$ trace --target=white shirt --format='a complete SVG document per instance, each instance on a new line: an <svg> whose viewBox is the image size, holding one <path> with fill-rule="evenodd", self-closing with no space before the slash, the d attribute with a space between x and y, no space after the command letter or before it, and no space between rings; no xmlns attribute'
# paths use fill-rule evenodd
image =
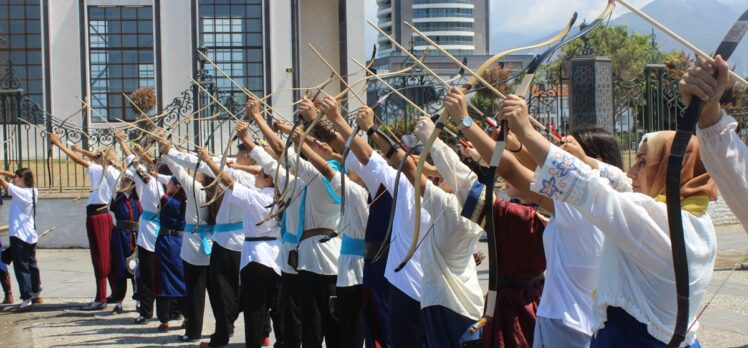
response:
<svg viewBox="0 0 748 348"><path fill-rule="evenodd" d="M258 226L255 225L262 220L268 215L270 208L264 208L273 202L273 197L274 189L269 187L258 190L249 188L238 183L234 183L233 190L227 191L226 196L234 205L245 212L243 219L243 229L245 237L266 237L277 238L273 241L244 241L241 255L240 270L251 262L255 262L271 268L279 275L281 275L281 270L277 262L278 256L280 252L280 229L276 219L272 219Z"/></svg>
<svg viewBox="0 0 748 348"><path fill-rule="evenodd" d="M536 181L531 186L532 190L553 199L563 201L572 206L577 207L584 217L599 228L605 235L598 280L593 302L595 311L592 322L593 332L603 327L606 320L606 310L608 306L620 307L640 322L646 325L650 335L663 342L668 342L672 335L677 308L675 284L666 206L643 193L617 192L611 186L609 180L602 178L585 164L556 146L552 146L543 166L535 171ZM690 286L689 326L694 325L684 343L690 346L694 341L698 323L693 323L703 301L706 290L711 278L716 255L716 238L714 228L708 215L696 216L682 210L683 227L689 264Z"/></svg>
<svg viewBox="0 0 748 348"><path fill-rule="evenodd" d="M137 173L134 173L133 178L135 185L137 195L138 194L143 212L139 219L139 224L137 240L137 245L151 252L155 251L155 244L158 232L160 228L160 223L149 215L153 215L158 213L160 208L160 200L164 193L164 188L157 178L151 177L147 184ZM130 155L125 158L127 166L130 167L135 155Z"/></svg>
<svg viewBox="0 0 748 348"><path fill-rule="evenodd" d="M592 335L593 292L597 284L604 239L603 233L586 219L577 209L561 201L554 201L554 215L547 224L543 234L543 243L547 267L543 291L537 312L538 316L561 320L564 325L587 335ZM619 168L598 161L598 171L601 177L606 178L615 190L621 192L631 192L630 180Z"/></svg>
<svg viewBox="0 0 748 348"><path fill-rule="evenodd" d="M322 180L322 176L311 163L301 159L299 163L298 176L294 176L291 172L295 169L296 157L296 152L290 149L288 171L282 168L276 173L275 169L278 162L260 147L255 147L249 155L262 167L265 173L273 176L275 185L281 190L285 185L287 174L289 185L286 200L292 200L284 213L286 217L286 235L284 235L279 260L283 273L297 273L287 263L289 251L297 248L295 243L289 242L293 239L298 240L298 230L305 231L320 228L335 230L339 221L339 206L332 200ZM334 238L324 243L318 242L326 236L318 235L301 241L298 245L298 269L322 275L336 275L338 271L338 259L340 255L341 242L339 238ZM330 183L334 190L339 193L339 181ZM299 229L300 218L303 213L304 223ZM303 193L306 188L306 199ZM303 212L300 210L304 202Z"/></svg>
<svg viewBox="0 0 748 348"><path fill-rule="evenodd" d="M366 189L348 178L346 178L345 207L343 222L341 228L341 234L343 238L340 257L338 263L338 274L336 287L347 287L362 284L363 278L364 256L356 253L345 252L347 248L357 245L365 246L365 232L369 214L369 205L367 201L369 194ZM340 188L341 173L336 173L332 186Z"/></svg>
<svg viewBox="0 0 748 348"><path fill-rule="evenodd" d="M696 127L696 134L699 140L702 162L719 189L722 196L727 204L741 223L746 231L748 231L748 196L748 148L735 131L737 127L737 121L722 110L722 116L716 124L704 129Z"/></svg>
<svg viewBox="0 0 748 348"><path fill-rule="evenodd" d="M404 176L400 178L398 196L394 197L394 189L397 170L389 166L383 157L374 151L368 162L361 171L357 172L365 183L370 192L377 192L381 183L393 197L393 204L395 204L394 198L398 200L394 218L385 275L386 279L393 285L413 299L420 302L421 296L421 285L423 277L423 271L421 267L420 248L416 249L412 258L400 272L395 272L395 269L404 258L408 251L413 235L415 215L414 203L414 188ZM430 218L429 213L421 206L421 219L419 237L419 244L426 233ZM346 166L353 168L357 159L353 156L349 156L346 160Z"/></svg>
<svg viewBox="0 0 748 348"><path fill-rule="evenodd" d="M9 230L9 237L15 237L28 244L35 244L38 240L37 232L34 226L34 217L33 206L38 200L38 191L34 188L24 188L17 186L9 182L7 192L12 197L8 214Z"/></svg>
<svg viewBox="0 0 748 348"><path fill-rule="evenodd" d="M212 240L221 246L232 251L241 252L244 240L244 235L241 228L222 230L221 226L233 225L242 221L243 210L236 207L225 200L222 201L216 216L216 230L212 235ZM198 161L198 157L192 153L182 153L173 148L166 155L176 163L187 168L194 169ZM230 175L235 182L238 182L248 187L254 187L255 183L254 176L246 172L229 168L224 168L224 171ZM215 179L215 175L206 164L200 161L201 164L198 170L204 174L209 176ZM226 188L218 187L219 193ZM214 158L214 161L220 162L221 158Z"/></svg>
<svg viewBox="0 0 748 348"><path fill-rule="evenodd" d="M176 164L172 159L167 156L163 156L161 160L168 166L175 178L179 181L187 196L187 205L185 215L185 222L189 225L197 225L204 224L208 215L208 211L207 207L201 207L207 201L205 192L201 183L193 178L183 167ZM193 229L185 228L183 241L180 252L181 259L190 264L200 266L205 266L209 265L210 256L204 252L202 242L202 235ZM212 241L208 240L208 245L212 246Z"/></svg>
<svg viewBox="0 0 748 348"><path fill-rule="evenodd" d="M474 183L478 180L477 175L461 162L459 156L443 142L437 138L431 149L430 153L437 169L442 175L449 186L455 190L454 194L447 193L428 181L423 199L424 205L431 216L432 232L426 236L422 246L421 259L424 275L421 303L422 308L432 305L444 306L464 316L477 320L481 317L484 304L484 297L478 280L475 262L472 255L483 229L478 225L461 215L462 209Z"/></svg>
<svg viewBox="0 0 748 348"><path fill-rule="evenodd" d="M90 186L88 201L88 205L97 204L95 205L109 204L116 189L116 182L121 172L112 166L107 166L106 173L104 175L104 167L98 164L90 162L86 172L89 174Z"/></svg>

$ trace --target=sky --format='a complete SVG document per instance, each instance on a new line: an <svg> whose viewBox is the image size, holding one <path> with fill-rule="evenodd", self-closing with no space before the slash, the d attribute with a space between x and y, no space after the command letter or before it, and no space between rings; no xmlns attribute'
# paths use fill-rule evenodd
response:
<svg viewBox="0 0 748 348"><path fill-rule="evenodd" d="M491 33L500 32L516 32L532 36L536 34L542 36L566 24L575 10L580 16L576 23L581 23L581 19L593 20L602 10L607 2L603 0L491 0ZM365 0L366 17L376 23L377 3L373 0ZM376 32L367 25L366 39L367 47L371 47L376 41ZM748 0L718 0L728 5L734 6L746 4ZM627 0L639 9L654 0ZM612 17L614 19L628 12L623 6L617 5ZM697 0L707 6L712 0Z"/></svg>

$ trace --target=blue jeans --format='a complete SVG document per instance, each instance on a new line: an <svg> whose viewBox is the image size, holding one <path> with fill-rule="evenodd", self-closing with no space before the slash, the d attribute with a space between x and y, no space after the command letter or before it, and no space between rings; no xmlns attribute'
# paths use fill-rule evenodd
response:
<svg viewBox="0 0 748 348"><path fill-rule="evenodd" d="M26 300L31 299L34 293L41 293L41 288L40 273L37 265L36 256L36 244L28 244L15 237L10 237L10 245L13 261L14 270L21 294L21 299Z"/></svg>

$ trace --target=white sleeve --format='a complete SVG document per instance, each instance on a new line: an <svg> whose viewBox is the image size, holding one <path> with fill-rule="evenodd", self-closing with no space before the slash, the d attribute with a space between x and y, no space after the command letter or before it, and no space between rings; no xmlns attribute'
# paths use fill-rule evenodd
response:
<svg viewBox="0 0 748 348"><path fill-rule="evenodd" d="M348 163L357 162L361 168L357 173L361 178L370 192L375 193L379 191L379 186L383 184L390 194L392 194L394 187L394 178L396 175L396 170L392 169L382 157L376 152L372 152L368 162L365 166L361 166L357 159L352 155L346 159ZM385 177L391 178L391 180L386 180L391 184L389 185L385 184ZM383 176L379 177L381 173Z"/></svg>
<svg viewBox="0 0 748 348"><path fill-rule="evenodd" d="M460 161L459 156L442 141L438 138L434 143L430 151L432 158L437 169L447 182L456 194L460 205L463 206L474 184L478 179L477 175L464 164Z"/></svg>
<svg viewBox="0 0 748 348"><path fill-rule="evenodd" d="M178 180L185 190L185 192L193 192L193 178L182 166L178 165L168 156L164 156L162 159L164 163L166 163L172 173Z"/></svg>
<svg viewBox="0 0 748 348"><path fill-rule="evenodd" d="M30 204L32 203L32 195L28 191L23 188L17 186L12 183L8 183L8 195L23 202L23 203Z"/></svg>
<svg viewBox="0 0 748 348"><path fill-rule="evenodd" d="M748 179L748 148L735 131L737 127L737 121L722 110L722 116L716 124L704 129L697 128L696 132L699 142L702 162L715 182L723 198L747 231L748 229Z"/></svg>
<svg viewBox="0 0 748 348"><path fill-rule="evenodd" d="M164 175L160 174L158 174L156 178L156 180L160 183L164 185L167 185L171 178L171 176Z"/></svg>
<svg viewBox="0 0 748 348"><path fill-rule="evenodd" d="M215 175L207 164L203 161L198 161L198 157L193 153L188 152L184 153L177 150L172 147L169 151L166 156L173 160L175 164L194 170L197 163L199 162L200 164L198 171L215 179Z"/></svg>
<svg viewBox="0 0 748 348"><path fill-rule="evenodd" d="M278 187L281 185L285 186L287 176L290 176L290 181L295 181L295 178L289 171L282 167L276 172L278 162L273 158L260 146L255 146L250 153L250 157L261 167L264 173L273 177L275 186Z"/></svg>
<svg viewBox="0 0 748 348"><path fill-rule="evenodd" d="M598 164L598 170L601 177L607 179L612 187L619 192L632 192L632 182L623 171L619 168L615 166L596 160Z"/></svg>
<svg viewBox="0 0 748 348"><path fill-rule="evenodd" d="M666 206L643 194L627 192L621 193L611 187L608 180L601 177L587 165L572 155L553 145L542 167L538 167L535 173L535 182L530 185L531 190L552 199L562 201L574 207L590 222L596 226L605 234L606 238L635 257L641 259L644 264L660 263L671 257L670 250L670 241L667 222Z"/></svg>

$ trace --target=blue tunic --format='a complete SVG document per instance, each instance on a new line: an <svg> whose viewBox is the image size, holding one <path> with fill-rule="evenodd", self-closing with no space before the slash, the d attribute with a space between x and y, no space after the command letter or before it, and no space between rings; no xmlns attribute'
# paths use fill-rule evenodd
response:
<svg viewBox="0 0 748 348"><path fill-rule="evenodd" d="M111 253L112 267L111 271L116 277L123 278L127 277L128 273L126 267L126 258L130 256L133 252L135 247L135 232L125 229L120 229L115 226L113 230L111 241ZM109 208L114 214L116 221L132 221L137 223L142 213L142 209L137 195L132 195L128 196L121 192L116 195Z"/></svg>
<svg viewBox="0 0 748 348"><path fill-rule="evenodd" d="M651 336L647 330L647 325L638 321L624 310L618 307L609 306L607 309L607 320L604 327L597 332L592 338L590 346L592 348L638 347L645 348L665 348L667 345ZM701 348L700 344L697 340L687 348Z"/></svg>
<svg viewBox="0 0 748 348"><path fill-rule="evenodd" d="M186 296L186 286L184 280L184 274L183 263L180 257L180 252L183 238L182 235L172 235L165 232L169 230L184 231L185 219L186 202L174 197L164 195L161 200L160 219L160 232L156 240L155 251L159 259L160 286L159 297L176 298Z"/></svg>

